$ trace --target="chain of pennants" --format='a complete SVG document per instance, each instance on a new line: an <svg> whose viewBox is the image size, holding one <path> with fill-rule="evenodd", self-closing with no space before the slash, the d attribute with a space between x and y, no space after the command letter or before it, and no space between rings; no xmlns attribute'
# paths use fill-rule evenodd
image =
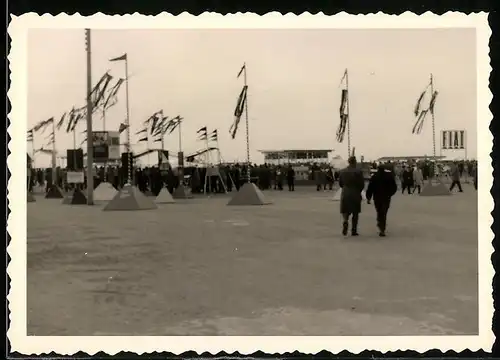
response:
<svg viewBox="0 0 500 360"><path fill-rule="evenodd" d="M169 120L168 117L163 117L163 111L160 110L143 122L143 128L135 134L145 134L137 142L149 141L151 136L154 142L159 142L165 134L170 134L179 126L183 119L182 117L178 116ZM94 114L100 107L105 111L116 104L118 101L117 97L118 91L125 80L121 78L110 88L110 83L113 78L107 71L101 78L91 92L92 106ZM55 127L58 131L63 126L66 120L66 133L74 131L79 121L86 117L86 106L78 108L74 108L68 113L64 113ZM234 112L234 120L229 130L231 138L235 139L240 121L247 102L247 96L248 86L245 84L239 94ZM32 142L34 133L41 131L43 133L48 127L54 123L55 119L51 118L40 122L27 132L27 142ZM218 141L218 134L216 129L209 135L205 126L198 130L199 140L203 140ZM53 130L47 138L48 142L45 146L49 146L54 143L55 135ZM120 134L127 128L127 124L121 123L119 129ZM244 63L237 76L238 79L245 69L246 65ZM51 152L51 150L45 150L43 146L36 151L47 152ZM105 93L108 88L107 97ZM86 141L85 138L82 143Z"/></svg>
<svg viewBox="0 0 500 360"><path fill-rule="evenodd" d="M143 122L143 128L137 132L136 135L143 134L143 136L137 141L140 142L149 141L151 137L154 142L158 142L162 140L163 136L170 134L181 124L183 118L179 115L169 120L168 116L163 116L163 110L161 110L156 112Z"/></svg>
<svg viewBox="0 0 500 360"><path fill-rule="evenodd" d="M77 108L73 107L70 111L63 114L57 123L54 117L42 121L38 123L31 129L27 133L27 141L32 143L34 134L38 132L44 133L47 128L52 125L53 129L49 135L44 139L49 141L35 152L45 152L50 153L53 151L44 149L44 147L53 145L55 140L55 131L60 129L65 125L67 133L73 132L80 121L86 118L87 110L87 105ZM91 91L90 96L92 107L92 112L95 113L100 109L104 112L118 103L118 91L125 80L120 78L111 86L111 82L113 78L108 70L100 79ZM127 127L124 123L120 124L119 133L123 132Z"/></svg>

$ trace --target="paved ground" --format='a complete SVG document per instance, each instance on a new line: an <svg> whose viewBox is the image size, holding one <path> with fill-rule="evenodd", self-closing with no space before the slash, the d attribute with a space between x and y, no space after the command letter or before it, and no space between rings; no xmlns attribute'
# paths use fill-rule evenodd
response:
<svg viewBox="0 0 500 360"><path fill-rule="evenodd" d="M100 206L71 206L38 197L37 202L28 204L28 335L403 335L478 334L477 267L477 198L473 186L466 186L465 193L443 198L430 198L396 195L389 216L389 237L376 237L375 213L372 205L364 205L360 223L360 238L344 238L340 235L340 219L337 202L328 201L331 194L301 188L295 193L266 193L276 204L263 207L238 208L225 206L228 197L200 198L161 207L154 211L130 212L102 212Z"/></svg>

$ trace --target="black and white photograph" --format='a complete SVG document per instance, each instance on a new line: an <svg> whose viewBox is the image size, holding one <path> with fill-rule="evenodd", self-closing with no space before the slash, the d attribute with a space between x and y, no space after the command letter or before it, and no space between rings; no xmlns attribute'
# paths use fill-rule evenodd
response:
<svg viewBox="0 0 500 360"><path fill-rule="evenodd" d="M264 16L240 14L221 17L216 14L167 16L40 16L33 13L13 18L8 30L12 38L10 112L9 198L12 212L8 221L11 289L9 295L11 323L8 335L13 351L28 353L120 352L184 351L301 352L411 349L416 351L479 349L489 350L492 344L492 218L490 105L488 44L490 33L486 13L468 14L338 15Z"/></svg>

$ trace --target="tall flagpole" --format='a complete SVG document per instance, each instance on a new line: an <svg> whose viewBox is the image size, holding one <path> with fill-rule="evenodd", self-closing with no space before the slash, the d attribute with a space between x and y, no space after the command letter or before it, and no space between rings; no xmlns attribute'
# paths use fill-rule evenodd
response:
<svg viewBox="0 0 500 360"><path fill-rule="evenodd" d="M352 156L351 155L351 142L350 123L350 118L351 120L350 112L350 108L349 104L350 100L349 99L350 95L349 90L348 69L347 68L346 71L346 79L347 99L347 131L348 151L348 157Z"/></svg>
<svg viewBox="0 0 500 360"><path fill-rule="evenodd" d="M133 173L132 168L133 164L133 160L131 152L131 145L130 122L129 99L129 87L128 64L128 56L126 53L125 60L125 74L126 96L126 112L127 138L127 142L126 147L129 159L128 173L128 177L127 181L130 186L133 182Z"/></svg>
<svg viewBox="0 0 500 360"><path fill-rule="evenodd" d="M87 70L87 108L86 114L87 126L87 205L94 205L93 196L94 185L93 182L93 140L92 117L92 106L91 95L92 89L91 66L91 29L85 29L86 39Z"/></svg>
<svg viewBox="0 0 500 360"><path fill-rule="evenodd" d="M251 184L251 176L250 161L250 157L249 136L249 127L248 106L248 87L247 89L247 93L245 101L245 107L246 129L246 141L247 163L247 182ZM244 84L246 88L247 86L247 72L246 63L244 63Z"/></svg>
<svg viewBox="0 0 500 360"><path fill-rule="evenodd" d="M105 103L102 109L103 128L103 132L107 131L106 130L106 112L105 105L106 105ZM107 159L106 157L104 164L104 171L103 182L107 182ZM109 154L108 155L109 157Z"/></svg>
<svg viewBox="0 0 500 360"><path fill-rule="evenodd" d="M52 144L52 169L53 185L58 186L57 172L56 165L57 167L56 161L57 163L56 154L56 143L55 124L55 119L53 119L52 122L52 135L53 139Z"/></svg>
<svg viewBox="0 0 500 360"><path fill-rule="evenodd" d="M434 112L433 108L431 112L432 126L432 134L433 150L434 170L434 176L432 176L436 178L438 166L437 168L436 151L436 147L435 126L435 119ZM431 97L433 96L434 92L434 85L433 76L431 72L430 77L430 81Z"/></svg>

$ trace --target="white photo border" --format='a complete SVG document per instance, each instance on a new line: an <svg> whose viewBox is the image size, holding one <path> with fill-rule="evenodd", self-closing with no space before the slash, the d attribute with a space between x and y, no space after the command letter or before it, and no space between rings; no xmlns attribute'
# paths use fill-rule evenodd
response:
<svg viewBox="0 0 500 360"><path fill-rule="evenodd" d="M153 17L137 14L108 16L101 13L88 17L63 14L55 15L29 13L21 16L13 16L8 28L8 32L12 40L10 53L8 57L11 73L11 87L7 93L12 105L8 130L11 139L8 145L10 153L6 162L11 175L8 181L8 198L11 212L7 222L7 230L11 237L7 250L11 258L7 271L11 280L8 298L10 314L10 326L7 333L11 346L11 351L23 354L38 354L54 352L63 355L71 355L81 351L91 355L101 351L111 355L126 351L140 354L165 351L178 354L188 351L216 353L223 351L227 353L251 354L257 351L268 353L281 353L297 351L308 354L315 354L324 350L336 353L346 350L356 354L366 350L386 351L409 350L424 352L434 348L444 351L482 350L490 351L495 337L491 329L493 314L492 283L494 272L491 262L493 233L491 229L492 221L493 199L490 193L493 181L490 155L493 138L488 126L493 118L489 108L492 98L489 86L490 65L489 40L491 35L486 12L468 14L453 12L437 15L429 12L419 15L409 12L398 15L388 15L381 13L365 15L352 15L341 13L331 16L320 13L315 15L304 13L300 15L273 12L262 16L253 13L220 15L215 13L204 13L198 16L183 13L177 16L163 13ZM81 28L83 45L83 29L130 29L201 28L205 29L250 28L280 29L287 28L337 28L348 29L371 28L375 29L406 28L453 28L458 27L475 28L477 37L477 136L483 140L478 142L478 219L479 303L479 336L397 336L329 337L284 336L252 337L238 336L226 337L178 336L174 337L120 336L90 336L86 337L54 336L27 336L26 293L27 252L26 235L26 178L27 84L27 32L33 28Z"/></svg>

